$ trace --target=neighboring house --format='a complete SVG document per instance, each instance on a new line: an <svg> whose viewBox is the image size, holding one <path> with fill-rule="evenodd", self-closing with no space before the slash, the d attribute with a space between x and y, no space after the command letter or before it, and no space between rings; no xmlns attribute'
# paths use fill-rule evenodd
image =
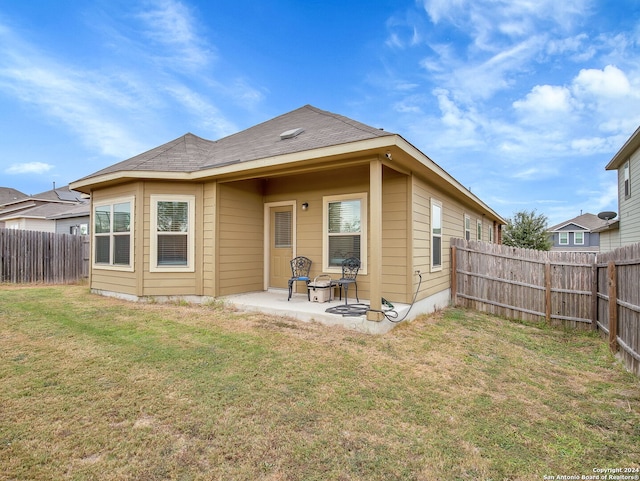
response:
<svg viewBox="0 0 640 481"><path fill-rule="evenodd" d="M464 237L467 226L470 238L499 242L504 219L401 136L308 105L214 142L189 134L71 183L73 189L92 195L92 257L90 282L91 292L131 299L180 297L195 301L241 293L287 287L292 257L303 255L312 259L311 278L325 272L338 279L343 258L357 256L362 264L357 280L360 299L370 299L371 309L380 309L382 297L393 302L410 303L419 284L418 271L423 280L412 315L448 305L450 294L450 237ZM380 320L379 313L369 312L370 320Z"/></svg>
<svg viewBox="0 0 640 481"><path fill-rule="evenodd" d="M90 234L90 204L88 201L80 204L67 207L61 212L48 216L48 219L55 221L55 233L60 234L85 235Z"/></svg>
<svg viewBox="0 0 640 481"><path fill-rule="evenodd" d="M558 224L549 228L548 232L552 241L552 245L551 250L555 250L591 252L600 252L600 234L597 230L607 226L607 221L601 219L596 215L590 213L586 213L564 222Z"/></svg>
<svg viewBox="0 0 640 481"><path fill-rule="evenodd" d="M27 195L15 189L7 187L0 187L0 227L5 227L4 221L2 221L2 212L6 205L18 202L22 199L28 198Z"/></svg>
<svg viewBox="0 0 640 481"><path fill-rule="evenodd" d="M82 198L82 194L71 190L66 186L31 196L15 196L0 205L0 226L13 229L41 231L54 233L62 231L57 229L57 224L62 222L61 227L65 233L69 233L70 229L64 230L64 221L57 221L58 218L63 219L69 216L73 217L76 224L84 223L88 229L90 210L88 201Z"/></svg>
<svg viewBox="0 0 640 481"><path fill-rule="evenodd" d="M601 242L601 250L612 250L621 246L640 242L640 126L631 136L606 166L606 170L617 170L618 176L618 216L616 221L610 222L608 226L600 230Z"/></svg>

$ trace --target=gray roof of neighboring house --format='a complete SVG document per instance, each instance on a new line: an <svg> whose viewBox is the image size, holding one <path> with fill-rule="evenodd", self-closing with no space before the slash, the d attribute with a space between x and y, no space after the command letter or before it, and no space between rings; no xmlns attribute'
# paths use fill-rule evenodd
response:
<svg viewBox="0 0 640 481"><path fill-rule="evenodd" d="M80 180L120 171L190 172L259 159L386 136L397 135L377 128L371 127L343 116L318 109L309 104L300 108L216 141L210 141L188 133L181 137L151 150L96 172ZM298 129L303 130L290 138L282 139L280 135Z"/></svg>
<svg viewBox="0 0 640 481"><path fill-rule="evenodd" d="M68 185L61 187L54 187L54 189L50 190L37 194L31 196L32 198L37 199L71 202L77 202L82 200L82 193L74 190L70 190Z"/></svg>
<svg viewBox="0 0 640 481"><path fill-rule="evenodd" d="M564 227L572 224L581 227L585 230L590 232L605 226L607 225L607 221L603 220L599 218L595 215L590 213L586 213L564 222L563 222L549 228L547 231L550 232L560 231Z"/></svg>
<svg viewBox="0 0 640 481"><path fill-rule="evenodd" d="M7 187L0 187L0 205L16 201L22 199L28 198L27 195L15 189Z"/></svg>
<svg viewBox="0 0 640 481"><path fill-rule="evenodd" d="M58 215L64 214L72 208L77 208L81 206L58 203L49 203L41 205L2 215L0 212L0 220L6 220L20 218L29 218L48 219ZM86 211L86 215L89 215L89 203L81 205Z"/></svg>
<svg viewBox="0 0 640 481"><path fill-rule="evenodd" d="M63 187L57 188L34 195L27 195L13 189L5 188L9 191L13 191L22 195L17 195L9 196L3 203L0 199L0 205L5 207L34 202L38 203L49 202L53 202L58 203L63 202L67 204L81 202L85 200L81 192L70 190L68 185ZM0 188L0 194L1 192L3 188Z"/></svg>
<svg viewBox="0 0 640 481"><path fill-rule="evenodd" d="M90 214L90 202L84 202L79 204L71 206L65 205L66 209L61 212L50 215L46 218L53 219L59 219L80 217L89 216Z"/></svg>

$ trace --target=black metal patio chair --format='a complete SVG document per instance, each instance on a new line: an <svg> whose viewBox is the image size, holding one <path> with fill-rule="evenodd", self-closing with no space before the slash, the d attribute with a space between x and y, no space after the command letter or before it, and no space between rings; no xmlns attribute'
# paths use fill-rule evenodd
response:
<svg viewBox="0 0 640 481"><path fill-rule="evenodd" d="M292 295L293 286L294 282L300 281L306 283L308 298L310 301L310 295L308 287L310 280L309 274L312 261L306 257L302 256L298 256L291 260L290 263L292 272L292 276L288 282L288 302Z"/></svg>
<svg viewBox="0 0 640 481"><path fill-rule="evenodd" d="M361 265L360 260L355 257L346 258L342 263L342 276L336 282L340 289L340 301L342 298L342 290L344 287L345 295L345 304L347 304L348 298L348 290L350 284L354 284L356 291L356 300L359 302L356 278Z"/></svg>

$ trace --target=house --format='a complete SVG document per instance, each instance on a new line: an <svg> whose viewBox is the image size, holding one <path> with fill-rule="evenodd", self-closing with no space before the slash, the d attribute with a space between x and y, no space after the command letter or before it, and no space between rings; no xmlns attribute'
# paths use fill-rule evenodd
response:
<svg viewBox="0 0 640 481"><path fill-rule="evenodd" d="M179 297L195 301L242 293L287 287L292 257L303 255L312 260L311 278L323 273L339 278L342 260L353 255L362 261L357 280L360 298L370 299L372 309L380 309L382 299L410 304L419 285L412 315L448 305L450 294L450 237L469 236L499 243L504 219L415 147L398 135L307 105L214 142L189 134L71 183L72 189L91 195L93 228L90 285L92 292L134 300ZM380 312L367 314L373 320L381 320Z"/></svg>
<svg viewBox="0 0 640 481"><path fill-rule="evenodd" d="M601 241L602 250L612 250L619 247L640 242L640 127L635 131L605 167L606 170L617 170L618 178L618 217L616 221L611 222L604 228L599 230Z"/></svg>
<svg viewBox="0 0 640 481"><path fill-rule="evenodd" d="M54 184L54 189L32 196L25 195L8 198L6 202L0 204L0 227L56 233L73 233L80 234L80 228L73 232L66 226L70 221L61 219L72 219L74 225L84 225L87 231L89 223L89 204L86 199L82 199L82 194L71 190L66 186L57 189Z"/></svg>
<svg viewBox="0 0 640 481"><path fill-rule="evenodd" d="M0 187L0 227L5 227L4 221L1 220L3 211L6 205L9 205L13 203L20 202L21 199L25 199L29 197L25 194L15 189L7 187Z"/></svg>
<svg viewBox="0 0 640 481"><path fill-rule="evenodd" d="M599 218L598 216L590 213L585 213L574 218L551 227L547 230L552 241L552 245L551 250L564 251L599 252L600 248L600 235L598 229L606 227L607 221Z"/></svg>

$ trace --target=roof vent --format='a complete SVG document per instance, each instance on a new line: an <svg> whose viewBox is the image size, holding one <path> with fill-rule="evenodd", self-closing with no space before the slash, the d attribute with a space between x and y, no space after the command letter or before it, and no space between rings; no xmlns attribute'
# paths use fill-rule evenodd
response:
<svg viewBox="0 0 640 481"><path fill-rule="evenodd" d="M304 128L296 128L284 132L280 134L281 141L282 140L290 139L296 137L303 132L304 132Z"/></svg>

